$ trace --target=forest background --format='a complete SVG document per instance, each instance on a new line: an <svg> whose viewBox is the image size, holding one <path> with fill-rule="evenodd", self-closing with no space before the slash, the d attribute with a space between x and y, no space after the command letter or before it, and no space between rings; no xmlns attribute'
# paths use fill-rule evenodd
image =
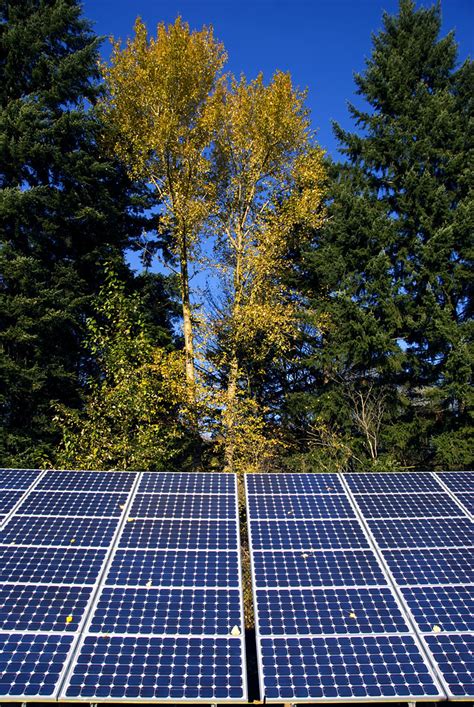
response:
<svg viewBox="0 0 474 707"><path fill-rule="evenodd" d="M1 101L0 398L2 466L24 467L313 471L466 468L472 464L472 403L473 63L459 59L454 33L441 33L441 8L401 0L397 12L384 15L362 72L356 75L348 121L332 126L340 154L329 156L314 135L305 97L287 73L230 77L225 49L209 28L189 28L184 18L158 28L137 22L127 45L118 43L99 65L99 42L76 0L4 0L1 4Z"/></svg>

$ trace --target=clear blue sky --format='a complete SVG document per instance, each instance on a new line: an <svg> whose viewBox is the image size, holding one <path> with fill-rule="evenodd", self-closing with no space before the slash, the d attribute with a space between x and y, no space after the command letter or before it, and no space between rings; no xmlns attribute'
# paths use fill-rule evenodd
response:
<svg viewBox="0 0 474 707"><path fill-rule="evenodd" d="M336 120L346 127L353 127L347 113L346 100L355 100L353 73L364 69L364 59L371 54L371 33L381 29L382 10L397 13L398 0L94 0L85 0L84 12L98 34L125 38L131 34L136 15L140 15L151 32L155 33L157 22L172 23L179 13L195 30L212 23L217 38L224 43L229 56L227 69L236 74L244 73L251 79L261 70L268 81L276 69L290 72L296 85L309 90L308 103L319 143L333 156L337 156L336 146L331 129L331 120ZM474 0L442 0L443 34L451 29L455 30L461 60L474 53ZM102 49L104 56L108 57L110 44L106 41ZM417 5L431 6L431 2L424 0Z"/></svg>

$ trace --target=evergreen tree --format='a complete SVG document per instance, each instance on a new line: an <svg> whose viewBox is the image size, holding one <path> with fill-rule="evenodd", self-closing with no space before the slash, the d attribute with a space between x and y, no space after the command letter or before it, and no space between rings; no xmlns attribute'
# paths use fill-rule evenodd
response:
<svg viewBox="0 0 474 707"><path fill-rule="evenodd" d="M328 311L328 330L311 341L314 356L309 360L318 395L309 395L303 390L293 398L294 414L309 431L317 418L341 445L348 444L356 458L369 458L365 435L354 411L355 390L383 402L383 424L379 426L378 469L383 466L379 453L393 454L404 466L460 467L471 463L472 420L469 413L470 379L472 364L472 282L468 263L472 250L472 112L473 64L469 60L457 69L457 50L452 32L440 40L440 6L416 9L412 0L401 0L398 16L383 15L383 30L373 38L374 47L363 74L356 76L357 93L366 100L366 110L350 105L350 112L361 132L353 133L334 125L346 163L333 166L331 197L327 222L305 262L305 276L313 306Z"/></svg>
<svg viewBox="0 0 474 707"><path fill-rule="evenodd" d="M3 0L0 5L1 45L0 118L2 134L0 177L2 189L0 205L1 240L0 251L0 345L2 349L0 368L0 447L4 466L37 465L50 458L58 435L53 422L53 402L77 408L81 402L81 387L91 364L83 349L84 326L91 296L98 290L102 277L102 263L107 257L122 260L123 251L140 232L145 222L140 215L144 202L118 165L102 157L97 143L103 129L91 109L100 91L97 63L98 43L76 0ZM124 264L122 268L123 277L130 277Z"/></svg>

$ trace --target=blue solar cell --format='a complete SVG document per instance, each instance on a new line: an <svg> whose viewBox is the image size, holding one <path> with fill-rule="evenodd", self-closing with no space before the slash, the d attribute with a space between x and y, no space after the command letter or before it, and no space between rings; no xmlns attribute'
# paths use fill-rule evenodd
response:
<svg viewBox="0 0 474 707"><path fill-rule="evenodd" d="M138 489L139 492L149 492L173 494L176 493L190 493L194 494L201 493L224 494L222 493L235 494L235 478L233 474L213 473L184 473L180 472L170 473L143 472Z"/></svg>
<svg viewBox="0 0 474 707"><path fill-rule="evenodd" d="M236 522L205 520L146 520L138 519L126 523L119 544L120 548L189 549L234 549L237 545L237 529Z"/></svg>
<svg viewBox="0 0 474 707"><path fill-rule="evenodd" d="M456 493L456 499L461 502L468 512L474 515L474 493Z"/></svg>
<svg viewBox="0 0 474 707"><path fill-rule="evenodd" d="M384 557L396 582L400 585L412 584L431 584L469 583L474 582L474 570L472 564L473 548L460 548L442 549L434 548L425 550L393 550L384 552Z"/></svg>
<svg viewBox="0 0 474 707"><path fill-rule="evenodd" d="M474 634L442 634L424 636L428 645L444 678L448 685L452 696L459 698L474 698Z"/></svg>
<svg viewBox="0 0 474 707"><path fill-rule="evenodd" d="M14 584L5 584L0 590L0 603L2 607L0 614L0 630L5 631L60 631L71 632L76 631L82 618L92 591L92 587L82 587L62 585L50 586L43 585L39 586ZM71 620L67 621L69 616Z"/></svg>
<svg viewBox="0 0 474 707"><path fill-rule="evenodd" d="M22 490L2 490L0 493L0 513L5 516L16 504L25 492Z"/></svg>
<svg viewBox="0 0 474 707"><path fill-rule="evenodd" d="M437 475L446 485L450 489L455 492L474 492L474 471L468 471L464 472L442 472Z"/></svg>
<svg viewBox="0 0 474 707"><path fill-rule="evenodd" d="M15 515L0 532L0 544L15 543L25 545L47 545L66 546L70 545L83 546L109 546L118 523L118 519L77 518L73 517L36 516L19 516Z"/></svg>
<svg viewBox="0 0 474 707"><path fill-rule="evenodd" d="M284 587L291 586L296 587L374 585L384 585L386 581L379 564L372 551L349 550L351 551L318 551L313 553L257 551L253 553L254 580L256 587Z"/></svg>
<svg viewBox="0 0 474 707"><path fill-rule="evenodd" d="M254 550L271 549L299 549L303 550L320 549L338 549L365 548L369 547L368 541L358 521L346 520L332 520L320 521L297 520L293 521L251 521L252 543Z"/></svg>
<svg viewBox="0 0 474 707"><path fill-rule="evenodd" d="M357 502L365 518L425 517L423 518L446 516L463 516L463 512L447 493L436 494L419 494L366 495L361 494L357 496Z"/></svg>
<svg viewBox="0 0 474 707"><path fill-rule="evenodd" d="M409 631L391 591L387 586L375 589L364 588L340 589L283 589L257 590L257 601L259 633L263 636L327 634L348 634L396 632L401 633Z"/></svg>
<svg viewBox="0 0 474 707"><path fill-rule="evenodd" d="M28 515L81 516L120 516L128 498L128 494L118 493L102 493L98 492L93 494L76 492L43 491L30 493L18 509L17 514Z"/></svg>
<svg viewBox="0 0 474 707"><path fill-rule="evenodd" d="M117 472L109 471L102 472L84 471L49 471L41 480L36 488L57 491L71 491L110 492L129 491L132 487L133 483L136 478L136 473L121 471Z"/></svg>
<svg viewBox="0 0 474 707"><path fill-rule="evenodd" d="M250 474L246 476L247 489L249 494L285 494L289 493L294 494L336 494L344 494L344 489L337 474L301 474L297 473L285 474Z"/></svg>
<svg viewBox="0 0 474 707"><path fill-rule="evenodd" d="M101 549L30 547L0 547L0 581L38 583L93 584L97 579L105 558L106 550Z"/></svg>
<svg viewBox="0 0 474 707"><path fill-rule="evenodd" d="M438 696L439 692L412 637L407 636L385 636L317 638L291 638L261 639L264 686L267 701L277 700L294 701L313 699L346 699L432 697Z"/></svg>
<svg viewBox="0 0 474 707"><path fill-rule="evenodd" d="M118 550L115 555L108 574L107 585L139 585L143 586L151 582L151 586L178 587L182 586L231 587L239 587L238 562L238 551L188 551Z"/></svg>
<svg viewBox="0 0 474 707"><path fill-rule="evenodd" d="M176 518L200 518L215 519L219 518L228 519L236 516L236 497L229 494L194 494L163 494L147 493L136 495L129 514L133 517Z"/></svg>
<svg viewBox="0 0 474 707"><path fill-rule="evenodd" d="M0 695L10 698L54 697L57 687L57 683L69 652L73 640L73 636L61 635L29 634L24 635L18 633L14 634L0 634Z"/></svg>
<svg viewBox="0 0 474 707"><path fill-rule="evenodd" d="M253 517L261 519L274 518L281 519L344 518L355 517L355 513L346 496L324 494L300 496L296 495L250 495L248 501L250 512Z"/></svg>
<svg viewBox="0 0 474 707"><path fill-rule="evenodd" d="M402 589L402 593L410 608L412 614L422 632L431 632L434 626L440 627L443 632L458 631L474 632L474 586L469 586L438 586L434 587L406 587Z"/></svg>
<svg viewBox="0 0 474 707"><path fill-rule="evenodd" d="M466 516L457 518L436 518L412 520L408 519L390 520L369 520L368 524L380 548L399 548L430 547L435 548L455 546L462 547L471 547L474 543L474 535L471 521Z"/></svg>
<svg viewBox="0 0 474 707"><path fill-rule="evenodd" d="M22 469L15 470L9 469L0 469L0 488L5 489L10 489L27 490L42 472L40 470Z"/></svg>
<svg viewBox="0 0 474 707"><path fill-rule="evenodd" d="M242 618L240 608L240 590L191 589L116 588L106 587L101 594L89 629L90 633L162 634L230 635L234 626L238 626L242 630Z"/></svg>
<svg viewBox="0 0 474 707"><path fill-rule="evenodd" d="M350 473L343 475L353 493L397 493L430 492L442 492L443 489L430 472L421 472L407 473L404 472L400 473Z"/></svg>
<svg viewBox="0 0 474 707"><path fill-rule="evenodd" d="M237 638L135 637L91 637L86 638L68 685L63 694L69 698L119 699L170 700L214 700L244 699L244 683L241 640Z"/></svg>

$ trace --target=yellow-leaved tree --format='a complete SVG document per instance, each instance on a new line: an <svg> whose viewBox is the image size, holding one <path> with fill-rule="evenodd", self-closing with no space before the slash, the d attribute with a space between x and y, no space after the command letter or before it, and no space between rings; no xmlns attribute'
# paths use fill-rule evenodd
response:
<svg viewBox="0 0 474 707"><path fill-rule="evenodd" d="M216 115L213 105L215 91L226 56L222 45L214 39L212 28L194 32L178 17L173 25L158 24L156 38L148 37L146 27L140 19L135 22L134 37L123 48L120 42L115 42L110 64L102 66L106 84L106 94L100 106L102 117L108 130L107 139L112 152L123 161L132 177L145 180L155 186L163 226L171 232L174 251L178 261L182 303L186 377L191 403L196 398L193 319L189 280L190 264L195 255L202 226L214 208L214 185L210 178L208 152L215 129L214 122Z"/></svg>
<svg viewBox="0 0 474 707"><path fill-rule="evenodd" d="M227 471L262 468L271 457L276 443L263 425L264 412L252 396L252 383L248 374L249 369L256 370L286 353L295 331L296 315L292 293L284 284L289 250L294 242L308 237L312 230L320 226L323 218L322 202L324 177L323 152L315 143L310 128L304 93L294 88L289 74L277 72L267 86L260 75L249 83L244 77L219 86L219 100L214 103L216 129L213 146L213 178L216 189L216 213L212 220L216 243L217 266L225 298L211 325L219 342L220 357L216 364L225 371L226 387L222 400L225 467Z"/></svg>

